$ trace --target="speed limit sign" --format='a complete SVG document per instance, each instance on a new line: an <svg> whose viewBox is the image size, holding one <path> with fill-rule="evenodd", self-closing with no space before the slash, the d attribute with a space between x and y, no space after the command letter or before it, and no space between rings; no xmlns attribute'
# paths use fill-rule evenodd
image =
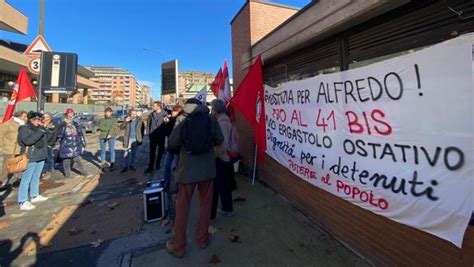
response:
<svg viewBox="0 0 474 267"><path fill-rule="evenodd" d="M28 64L28 68L30 71L31 72L35 74L39 74L40 70L41 64L40 65L41 61L40 58L31 58Z"/></svg>

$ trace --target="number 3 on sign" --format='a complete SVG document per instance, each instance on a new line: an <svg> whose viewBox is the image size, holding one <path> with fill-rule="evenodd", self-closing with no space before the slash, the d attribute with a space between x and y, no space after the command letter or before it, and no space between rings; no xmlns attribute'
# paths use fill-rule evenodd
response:
<svg viewBox="0 0 474 267"><path fill-rule="evenodd" d="M40 58L34 58L30 60L28 64L28 68L30 71L31 72L35 74L39 74L40 70L40 62L41 64Z"/></svg>

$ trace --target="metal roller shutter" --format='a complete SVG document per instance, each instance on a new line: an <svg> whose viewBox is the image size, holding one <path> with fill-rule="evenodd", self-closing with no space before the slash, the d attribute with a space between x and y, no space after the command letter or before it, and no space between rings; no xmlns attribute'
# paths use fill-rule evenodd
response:
<svg viewBox="0 0 474 267"><path fill-rule="evenodd" d="M415 1L355 27L347 31L345 35L347 39L347 54L349 62L355 61L359 61L436 43L456 36L465 32L469 32L474 30L474 1L445 1ZM464 19L460 18L453 10L458 10L462 11Z"/></svg>
<svg viewBox="0 0 474 267"><path fill-rule="evenodd" d="M281 58L264 63L264 80L270 84L278 83L287 80L297 79L303 77L314 76L318 70L325 69L332 67L338 66L340 65L339 58L339 48L337 40L333 38L299 50L292 53L288 54Z"/></svg>
<svg viewBox="0 0 474 267"><path fill-rule="evenodd" d="M297 78L301 78L315 75L321 70L333 67L339 67L346 70L351 62L360 61L437 43L464 33L474 31L474 0L415 0L409 3L338 34L295 51L278 58L272 59L264 63L264 79L267 84L274 84Z"/></svg>

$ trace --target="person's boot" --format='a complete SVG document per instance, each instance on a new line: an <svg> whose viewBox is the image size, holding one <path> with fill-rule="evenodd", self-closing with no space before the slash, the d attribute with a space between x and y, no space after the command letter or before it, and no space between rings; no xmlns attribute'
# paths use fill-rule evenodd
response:
<svg viewBox="0 0 474 267"><path fill-rule="evenodd" d="M102 172L106 172L107 170L107 166L106 162L101 162L100 165L100 169Z"/></svg>
<svg viewBox="0 0 474 267"><path fill-rule="evenodd" d="M111 172L113 172L115 170L114 167L114 163L113 161L110 165L109 170Z"/></svg>
<svg viewBox="0 0 474 267"><path fill-rule="evenodd" d="M128 172L129 168L127 167L124 168L119 172L122 173Z"/></svg>
<svg viewBox="0 0 474 267"><path fill-rule="evenodd" d="M182 258L183 257L185 253L184 249L182 250L178 250L174 244L170 241L167 241L166 244L166 248L169 253L178 258Z"/></svg>
<svg viewBox="0 0 474 267"><path fill-rule="evenodd" d="M53 176L52 175L50 171L47 171L43 173L41 177L43 179L49 179Z"/></svg>

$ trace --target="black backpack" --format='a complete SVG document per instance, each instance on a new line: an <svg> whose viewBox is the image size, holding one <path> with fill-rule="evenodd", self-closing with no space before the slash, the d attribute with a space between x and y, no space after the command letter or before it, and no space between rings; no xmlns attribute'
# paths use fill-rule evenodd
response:
<svg viewBox="0 0 474 267"><path fill-rule="evenodd" d="M190 154L196 155L205 153L213 149L212 138L212 120L209 114L198 112L200 113L192 114L187 116L183 123L182 134L182 140L185 150Z"/></svg>

